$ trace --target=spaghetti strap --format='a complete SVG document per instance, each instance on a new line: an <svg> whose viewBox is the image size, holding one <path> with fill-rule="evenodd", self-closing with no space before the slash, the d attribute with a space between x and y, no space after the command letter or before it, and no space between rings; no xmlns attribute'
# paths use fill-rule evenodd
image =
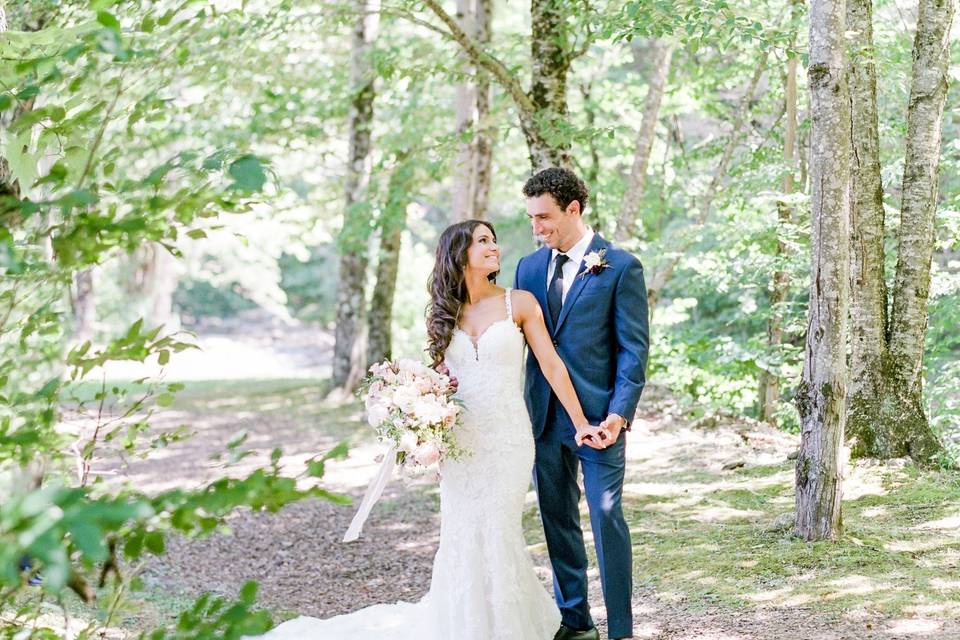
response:
<svg viewBox="0 0 960 640"><path fill-rule="evenodd" d="M505 292L505 298L507 314L507 319L513 320L512 305L511 294L512 288L507 288Z"/></svg>

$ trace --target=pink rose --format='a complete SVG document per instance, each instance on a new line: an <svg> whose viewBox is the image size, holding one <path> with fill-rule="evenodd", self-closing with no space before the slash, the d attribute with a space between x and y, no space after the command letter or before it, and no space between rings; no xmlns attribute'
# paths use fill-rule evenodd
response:
<svg viewBox="0 0 960 640"><path fill-rule="evenodd" d="M437 446L431 442L426 442L416 447L414 453L414 457L417 463L426 467L433 465L439 460L440 452Z"/></svg>

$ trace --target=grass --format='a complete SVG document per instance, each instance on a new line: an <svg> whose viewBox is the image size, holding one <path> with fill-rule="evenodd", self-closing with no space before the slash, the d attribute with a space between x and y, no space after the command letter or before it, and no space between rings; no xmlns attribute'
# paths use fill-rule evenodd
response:
<svg viewBox="0 0 960 640"><path fill-rule="evenodd" d="M637 579L650 579L658 589L683 595L693 606L722 603L737 607L767 605L791 606L804 605L827 611L860 609L891 616L925 613L936 616L960 617L960 580L956 580L960 548L960 476L955 473L879 467L858 467L850 481L850 492L856 494L858 482L872 486L872 491L843 502L844 533L839 540L809 543L770 526L779 514L793 510L792 463L737 471L732 477L743 486L707 490L678 505L676 496L633 496L626 498L626 510L634 541L634 566ZM717 473L716 484L729 485L731 478ZM751 480L777 478L776 483L758 484Z"/></svg>

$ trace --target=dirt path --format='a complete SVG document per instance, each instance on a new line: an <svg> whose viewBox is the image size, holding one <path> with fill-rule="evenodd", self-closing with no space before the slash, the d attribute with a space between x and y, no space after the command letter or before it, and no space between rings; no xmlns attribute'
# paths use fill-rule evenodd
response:
<svg viewBox="0 0 960 640"><path fill-rule="evenodd" d="M797 438L757 424L730 421L690 423L669 397L655 392L648 394L629 441L625 504L635 545L635 637L668 640L960 638L956 608L917 609L898 617L881 614L886 590L877 586L877 599L854 599L847 610L831 599L861 593L855 588L831 587L830 576L817 568L798 574L777 574L777 563L789 564L806 548L765 530L777 513L792 508L789 487L792 471L786 457L796 446ZM145 575L149 590L171 600L191 598L203 590L233 596L246 579L260 582L260 601L283 618L298 614L326 617L380 602L417 599L426 592L439 535L438 492L432 484L393 482L375 509L359 543L340 543L354 509L320 501L292 505L275 515L240 512L230 519L230 533L198 541L172 540L167 555L151 563ZM190 423L199 435L169 448L159 456L115 471L147 490L206 481L224 473L240 473L264 464L274 446L284 449L283 464L294 474L303 469L303 461L345 439L352 445L348 459L330 463L322 485L359 499L376 466L377 446L372 442L355 403L336 405L320 400L317 385L300 380L233 383L187 390L174 406L155 420L159 427ZM532 491L523 517L527 539L545 587L549 586L549 568ZM210 457L241 429L249 433L246 444L254 453L228 469ZM591 570L592 610L601 630L605 627L598 575ZM810 581L822 578L823 588L808 590Z"/></svg>

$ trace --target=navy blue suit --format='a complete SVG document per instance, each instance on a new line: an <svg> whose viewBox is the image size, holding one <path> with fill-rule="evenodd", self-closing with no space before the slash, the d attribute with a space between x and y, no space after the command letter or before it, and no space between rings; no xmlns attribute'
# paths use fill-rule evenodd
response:
<svg viewBox="0 0 960 640"><path fill-rule="evenodd" d="M622 513L621 501L625 466L625 433L613 445L603 450L575 446L575 426L557 399L531 351L526 362L525 397L536 440L535 481L547 544L553 570L555 594L564 624L578 630L593 626L587 601L587 559L580 522L577 469L582 468L611 638L632 636L632 557L629 530ZM552 252L546 246L520 260L515 277L515 288L531 292L538 300L554 345L568 370L587 419L596 426L612 412L632 420L643 388L649 341L647 299L642 266L632 254L615 247L596 233L586 253L607 249L604 257L610 266L595 274L578 275L572 282L555 327L547 303L547 274ZM586 267L581 263L576 273L583 273Z"/></svg>

